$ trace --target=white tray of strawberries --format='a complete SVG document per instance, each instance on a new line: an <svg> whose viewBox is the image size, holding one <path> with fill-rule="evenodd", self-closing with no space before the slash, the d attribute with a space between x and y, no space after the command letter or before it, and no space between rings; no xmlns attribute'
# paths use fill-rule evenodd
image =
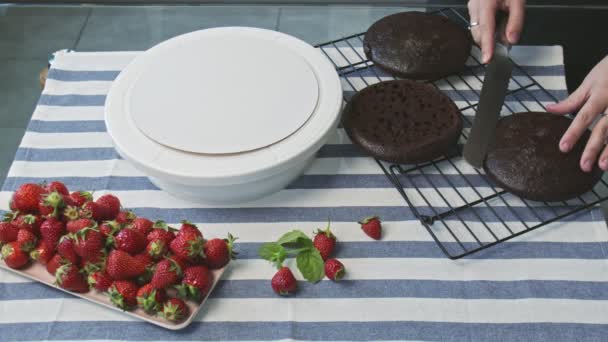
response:
<svg viewBox="0 0 608 342"><path fill-rule="evenodd" d="M23 184L13 194L10 204L11 210L0 224L0 240L2 261L0 267L74 295L168 329L181 329L190 324L221 277L229 262L236 254L233 250L234 237L229 235L227 239L216 238L205 240L199 229L189 221L183 221L179 229L172 228L162 221L152 221L121 208L120 199L108 193L94 200L90 192L78 191L70 193L63 183L55 181L47 184Z"/></svg>

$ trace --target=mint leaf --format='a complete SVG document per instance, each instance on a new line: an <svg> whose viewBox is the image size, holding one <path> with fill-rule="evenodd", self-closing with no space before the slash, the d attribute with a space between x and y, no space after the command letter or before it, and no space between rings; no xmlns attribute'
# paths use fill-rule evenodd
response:
<svg viewBox="0 0 608 342"><path fill-rule="evenodd" d="M276 243L266 243L260 247L258 253L260 257L273 263L278 267L280 267L287 256L287 253L284 247Z"/></svg>
<svg viewBox="0 0 608 342"><path fill-rule="evenodd" d="M302 232L298 230L293 230L283 235L277 242L277 244L290 248L298 248L296 249L304 248L304 249L313 247L313 242L307 235Z"/></svg>
<svg viewBox="0 0 608 342"><path fill-rule="evenodd" d="M307 250L302 251L297 255L296 260L297 266L304 278L311 282L318 282L323 278L324 274L324 263L322 257L317 249L312 248Z"/></svg>

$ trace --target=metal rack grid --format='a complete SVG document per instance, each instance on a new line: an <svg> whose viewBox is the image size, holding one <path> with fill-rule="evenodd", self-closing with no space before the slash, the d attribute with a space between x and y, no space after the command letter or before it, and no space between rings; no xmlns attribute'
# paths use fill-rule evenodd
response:
<svg viewBox="0 0 608 342"><path fill-rule="evenodd" d="M485 249L595 206L608 198L608 183L603 180L591 191L572 200L552 203L531 201L520 198L497 187L486 178L483 171L470 167L462 157L461 152L475 115L485 68L478 58L480 50L475 46L463 72L442 79L428 82L448 94L456 103L464 118L464 128L457 147L446 156L427 163L414 165L397 165L376 160L409 207L448 258L457 259ZM364 32L318 45L319 49L332 61L343 81L346 101L358 91L372 84L396 78L382 71L366 58L362 48ZM521 111L544 111L546 103L557 102L556 96L544 88L521 67L516 62L501 115L508 115ZM434 13L448 18L464 26L468 25L467 20L454 9L441 9Z"/></svg>

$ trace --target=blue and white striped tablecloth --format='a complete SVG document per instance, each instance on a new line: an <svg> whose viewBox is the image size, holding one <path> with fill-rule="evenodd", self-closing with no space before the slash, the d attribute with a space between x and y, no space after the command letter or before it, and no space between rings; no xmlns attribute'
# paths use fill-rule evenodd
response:
<svg viewBox="0 0 608 342"><path fill-rule="evenodd" d="M351 146L342 129L321 151L309 170L287 189L269 197L237 207L216 208L197 205L171 197L156 188L145 177L117 155L103 123L103 103L112 81L138 52L115 52L107 53L57 53L44 90L0 194L1 209L5 210L12 191L21 183L51 179L63 180L71 189L94 190L97 197L110 190L139 215L175 223L185 218L198 223L207 236L224 236L228 231L239 237L240 260L236 261L191 327L179 332L160 329L0 270L0 340L269 340L284 339L307 340L522 340L541 341L607 340L608 332L608 231L599 210L592 210L566 222L558 222L466 260L452 261L445 258L372 159L364 156ZM298 228L308 232L323 226L329 216L340 243L338 255L349 271L346 280L337 284L325 281L315 285L300 281L298 294L291 298L277 298L268 284L275 269L255 255L260 243L273 240L289 229ZM560 47L521 47L513 50L514 58L536 76L538 82L562 98L565 94L562 53ZM384 240L372 241L360 232L355 220L374 213L384 218Z"/></svg>

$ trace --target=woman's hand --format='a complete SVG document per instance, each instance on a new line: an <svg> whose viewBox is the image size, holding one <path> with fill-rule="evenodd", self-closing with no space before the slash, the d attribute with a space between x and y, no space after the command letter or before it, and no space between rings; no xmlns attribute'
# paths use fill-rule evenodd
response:
<svg viewBox="0 0 608 342"><path fill-rule="evenodd" d="M505 33L505 37L501 37L503 41L507 41L511 44L515 44L519 39L523 27L524 19L524 12L525 0L470 0L468 3L469 14L471 23L477 22L479 25L471 27L471 32L475 42L481 46L483 63L488 63L494 54L495 20L496 13L499 9L508 13L508 18Z"/></svg>
<svg viewBox="0 0 608 342"><path fill-rule="evenodd" d="M547 105L547 110L554 113L563 114L571 113L579 110L575 118L568 129L564 134L560 142L559 147L562 152L567 152L571 150L583 133L595 120L601 113L608 113L608 55L594 67L584 80L577 90L564 100L556 104ZM608 149L605 145L608 137L608 118L601 117L593 129L580 161L580 166L583 171L590 172L599 155L599 166L603 171L608 171Z"/></svg>

